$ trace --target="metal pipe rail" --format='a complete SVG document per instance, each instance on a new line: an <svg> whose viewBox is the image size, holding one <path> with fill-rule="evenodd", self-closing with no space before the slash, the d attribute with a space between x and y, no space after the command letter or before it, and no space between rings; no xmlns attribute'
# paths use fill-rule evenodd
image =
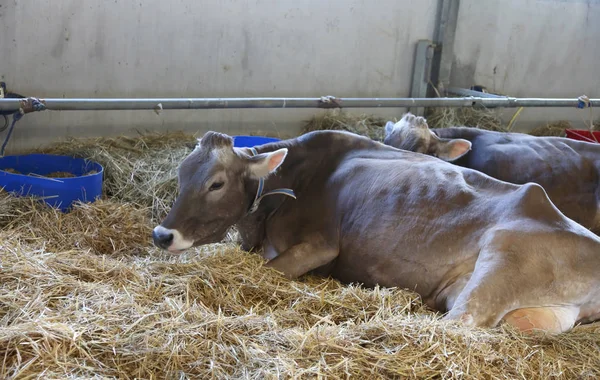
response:
<svg viewBox="0 0 600 380"><path fill-rule="evenodd" d="M576 98L525 98L501 97L488 97L484 95L479 97L472 96L457 98L337 98L330 96L318 98L142 98L138 99L134 98L77 98L73 99L57 98L39 99L44 103L47 110L68 111L101 110L154 110L158 108L175 110L180 109L240 109L311 108L329 109L336 108L389 108L412 107L470 107L479 106L487 108L546 107L581 107L581 100ZM0 102L0 111L18 111L21 107L21 99L3 98ZM585 106L600 107L600 99L590 99Z"/></svg>

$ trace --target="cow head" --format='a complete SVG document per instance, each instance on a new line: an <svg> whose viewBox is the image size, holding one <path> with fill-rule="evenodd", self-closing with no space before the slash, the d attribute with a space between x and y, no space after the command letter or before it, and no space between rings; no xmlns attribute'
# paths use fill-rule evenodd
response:
<svg viewBox="0 0 600 380"><path fill-rule="evenodd" d="M463 139L443 139L434 134L429 128L424 117L417 117L410 113L406 113L401 120L396 123L388 121L385 127L385 135L384 144L401 149L431 155L446 161L453 161L465 155L471 148L471 142Z"/></svg>
<svg viewBox="0 0 600 380"><path fill-rule="evenodd" d="M182 252L192 247L221 241L230 227L238 222L247 212L253 199L246 187L254 180L266 177L281 165L287 154L287 149L283 148L276 151L252 156L246 153L244 149L234 148L232 138L224 134L208 131L199 142L194 151L185 158L178 169L178 178L179 194L167 216L162 223L153 229L153 241L156 246L174 253Z"/></svg>

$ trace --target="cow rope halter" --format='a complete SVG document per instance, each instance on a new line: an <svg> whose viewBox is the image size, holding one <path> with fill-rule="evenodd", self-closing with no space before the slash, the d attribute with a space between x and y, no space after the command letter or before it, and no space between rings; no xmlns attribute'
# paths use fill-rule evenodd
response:
<svg viewBox="0 0 600 380"><path fill-rule="evenodd" d="M263 194L264 186L264 179L259 177L259 182L257 192L253 203L248 213L251 214L255 212L258 208L262 200L265 196L277 194L285 195L290 197L296 199L296 196L293 190L284 188L277 189L267 192ZM254 156L259 155L254 147L249 147L253 157Z"/></svg>

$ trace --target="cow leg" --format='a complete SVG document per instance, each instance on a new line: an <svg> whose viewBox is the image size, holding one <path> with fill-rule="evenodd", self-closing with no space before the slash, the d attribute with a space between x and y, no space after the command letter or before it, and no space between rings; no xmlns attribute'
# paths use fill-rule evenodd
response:
<svg viewBox="0 0 600 380"><path fill-rule="evenodd" d="M478 262L471 277L456 299L450 310L443 320L458 320L468 326L481 327L494 327L503 321L524 332L539 330L554 334L558 334L570 330L574 325L580 311L579 307L571 306L544 306L544 302L550 303L549 299L541 294L547 293L540 285L534 282L536 277L501 259L488 259L484 258L482 263ZM520 307L520 305L534 305L540 303L540 307ZM497 253L496 258L501 257L502 253Z"/></svg>
<svg viewBox="0 0 600 380"><path fill-rule="evenodd" d="M281 272L289 279L295 279L334 260L339 255L339 250L317 239L316 241L298 244L293 246L265 264L265 266L273 268Z"/></svg>
<svg viewBox="0 0 600 380"><path fill-rule="evenodd" d="M442 320L459 320L468 326L481 327L493 327L500 321L507 311L511 310L510 297L518 294L507 288L515 285L512 279L503 278L509 268L502 268L500 257L502 253L483 249L480 253L474 269L464 287L455 287L451 294L446 294L446 306L449 310Z"/></svg>
<svg viewBox="0 0 600 380"><path fill-rule="evenodd" d="M579 312L579 308L559 307L550 306L561 301L549 296L545 287L539 283L541 277L535 273L537 266L533 265L524 265L521 253L510 250L506 251L501 245L494 244L481 251L473 272L463 289L457 289L458 294L444 319L449 320L459 320L469 326L480 327L495 327L504 319L508 323L522 330L541 329L550 332L563 332L572 327ZM544 303L548 304L547 308Z"/></svg>
<svg viewBox="0 0 600 380"><path fill-rule="evenodd" d="M506 306L491 302L492 297L487 286L481 285L471 289L464 289L455 300L454 305L441 320L454 320L462 322L465 325L471 327L481 327L483 328L496 326L506 311Z"/></svg>
<svg viewBox="0 0 600 380"><path fill-rule="evenodd" d="M594 227L590 229L592 233L596 234L596 235L600 236L600 211L596 216L595 227Z"/></svg>
<svg viewBox="0 0 600 380"><path fill-rule="evenodd" d="M600 236L600 189L599 187L596 191L596 212L593 224L592 225L591 232L592 232L597 235Z"/></svg>

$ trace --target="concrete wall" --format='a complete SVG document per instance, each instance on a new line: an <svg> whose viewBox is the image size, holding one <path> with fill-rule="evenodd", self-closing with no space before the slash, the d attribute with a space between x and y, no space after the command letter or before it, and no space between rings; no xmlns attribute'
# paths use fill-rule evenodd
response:
<svg viewBox="0 0 600 380"><path fill-rule="evenodd" d="M21 94L42 97L196 97L309 96L334 95L342 97L409 96L416 40L432 38L438 0L332 0L328 1L254 0L148 0L137 2L122 0L0 0L0 77ZM453 85L468 86L476 83L513 96L599 96L600 78L594 71L600 54L596 37L600 34L600 0L462 0L456 37ZM41 144L67 136L93 136L132 133L136 130L184 130L201 133L209 129L235 133L261 130L286 135L296 132L317 110L222 110L166 111L158 117L152 111L80 112L46 112L28 115L20 121L9 148L14 151ZM580 122L581 110L525 109L516 128L527 128L535 123L567 117ZM386 117L398 117L404 109L366 109L352 111L376 113Z"/></svg>
<svg viewBox="0 0 600 380"><path fill-rule="evenodd" d="M142 2L93 0L4 0L0 18L0 75L21 94L42 97L246 97L263 96L316 97L329 94L344 97L409 96L415 40L432 37L438 0L379 0L376 7L371 0L304 1L270 0L146 0ZM182 129L195 132L214 129L231 133L258 130L286 133L297 131L317 110L203 110L199 111L166 111L159 117L151 111L85 112L46 112L28 115L20 121L10 148L21 149L66 135L84 136L129 133L134 129ZM385 115L394 116L403 110L386 110Z"/></svg>
<svg viewBox="0 0 600 380"><path fill-rule="evenodd" d="M597 71L600 60L600 0L461 0L454 50L455 55L451 79L453 85L467 88L475 83L504 94L516 97L566 97L575 98L584 94L596 98L600 97L600 76ZM525 108L520 115L514 128L526 130L542 123L563 119L572 121L576 127L583 127L582 118L589 119L589 110L558 108ZM508 120L516 110L512 109L502 112ZM600 112L595 111L594 116L599 118Z"/></svg>

